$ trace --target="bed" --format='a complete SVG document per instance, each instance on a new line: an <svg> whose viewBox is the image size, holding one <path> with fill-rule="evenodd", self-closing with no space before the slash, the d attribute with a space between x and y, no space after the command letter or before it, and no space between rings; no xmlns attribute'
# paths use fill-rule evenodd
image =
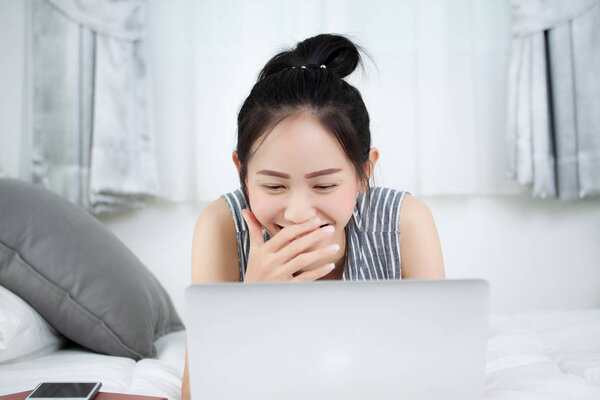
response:
<svg viewBox="0 0 600 400"><path fill-rule="evenodd" d="M563 399L600 400L600 310L581 310L577 311L540 311L507 315L491 315L485 382L485 399L519 400ZM184 360L185 332L174 332L156 341L157 357L135 361L129 358L100 355L78 347L69 347L23 361L0 365L0 395L31 389L39 380L70 379L98 380L103 382L103 390L118 392L166 397L175 400L179 399Z"/></svg>
<svg viewBox="0 0 600 400"><path fill-rule="evenodd" d="M540 311L516 314L509 316L491 316L487 355L485 386L485 399L525 400L552 399L579 399L584 400L600 399L600 309L573 311Z"/></svg>
<svg viewBox="0 0 600 400"><path fill-rule="evenodd" d="M185 332L181 331L165 335L155 342L157 353L156 357L143 359L136 361L130 358L104 355L96 353L75 345L70 345L55 351L16 362L0 364L0 395L14 393L33 389L37 383L44 381L99 381L103 383L102 391L163 397L174 400L179 399L184 364L185 344Z"/></svg>

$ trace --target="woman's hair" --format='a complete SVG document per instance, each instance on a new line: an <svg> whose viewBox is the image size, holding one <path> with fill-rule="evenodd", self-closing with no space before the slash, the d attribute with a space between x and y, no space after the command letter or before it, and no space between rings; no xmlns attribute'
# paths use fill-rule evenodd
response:
<svg viewBox="0 0 600 400"><path fill-rule="evenodd" d="M342 79L352 73L361 62L359 47L343 36L330 34L321 34L298 43L295 48L277 54L263 67L253 88L241 107L238 117L238 130L237 153L240 165L240 179L242 190L249 205L246 183L248 161L252 156L250 151L255 141L267 134L286 117L303 113L309 113L318 119L325 129L332 133L336 138L354 167L361 182L369 189L368 177L364 170L364 163L368 161L371 142L368 113L359 91Z"/></svg>

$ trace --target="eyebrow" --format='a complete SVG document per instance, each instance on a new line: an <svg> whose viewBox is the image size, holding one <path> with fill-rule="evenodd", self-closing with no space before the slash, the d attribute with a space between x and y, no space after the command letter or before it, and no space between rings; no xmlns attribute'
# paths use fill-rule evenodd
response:
<svg viewBox="0 0 600 400"><path fill-rule="evenodd" d="M341 171L341 168L329 168L331 169L326 169L309 173L305 175L305 179L310 179L321 176L326 175L333 174ZM272 176L286 179L290 179L290 175L285 173L269 170L261 170L256 173L258 174Z"/></svg>

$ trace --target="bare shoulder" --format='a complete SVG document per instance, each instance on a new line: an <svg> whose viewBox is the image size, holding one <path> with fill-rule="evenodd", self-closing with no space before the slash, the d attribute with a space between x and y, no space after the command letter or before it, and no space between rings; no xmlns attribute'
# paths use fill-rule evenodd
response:
<svg viewBox="0 0 600 400"><path fill-rule="evenodd" d="M401 206L398 224L399 230L401 233L406 231L412 227L410 226L426 223L433 223L433 216L428 206L422 201L407 193L404 197Z"/></svg>
<svg viewBox="0 0 600 400"><path fill-rule="evenodd" d="M237 250L236 230L230 209L224 199L220 198L208 204L198 216L195 226L192 244L192 283L201 283L229 281L239 281L239 264Z"/></svg>
<svg viewBox="0 0 600 400"><path fill-rule="evenodd" d="M445 275L441 245L433 216L428 206L422 201L406 193L401 206L398 224L400 235L400 247L402 270L402 279L443 279Z"/></svg>
<svg viewBox="0 0 600 400"><path fill-rule="evenodd" d="M231 222L231 227L235 232L235 226L232 217L231 212L228 206L226 201L222 198L218 198L210 203L203 209L198 218L197 223L206 220L214 222Z"/></svg>
<svg viewBox="0 0 600 400"><path fill-rule="evenodd" d="M198 237L204 237L216 234L219 236L230 236L235 235L235 225L229 208L225 200L221 198L213 201L206 206L199 215L195 224L194 239Z"/></svg>

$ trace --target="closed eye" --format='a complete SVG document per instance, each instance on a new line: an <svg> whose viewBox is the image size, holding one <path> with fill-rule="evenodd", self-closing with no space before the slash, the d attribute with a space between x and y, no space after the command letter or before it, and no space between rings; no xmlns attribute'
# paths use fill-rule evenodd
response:
<svg viewBox="0 0 600 400"><path fill-rule="evenodd" d="M282 185L264 185L262 186L268 190L278 190L284 188ZM333 188L337 186L338 185L317 185L313 187L320 190L325 190Z"/></svg>
<svg viewBox="0 0 600 400"><path fill-rule="evenodd" d="M281 188L283 188L283 186L279 185L263 185L266 189L271 190L277 190Z"/></svg>

